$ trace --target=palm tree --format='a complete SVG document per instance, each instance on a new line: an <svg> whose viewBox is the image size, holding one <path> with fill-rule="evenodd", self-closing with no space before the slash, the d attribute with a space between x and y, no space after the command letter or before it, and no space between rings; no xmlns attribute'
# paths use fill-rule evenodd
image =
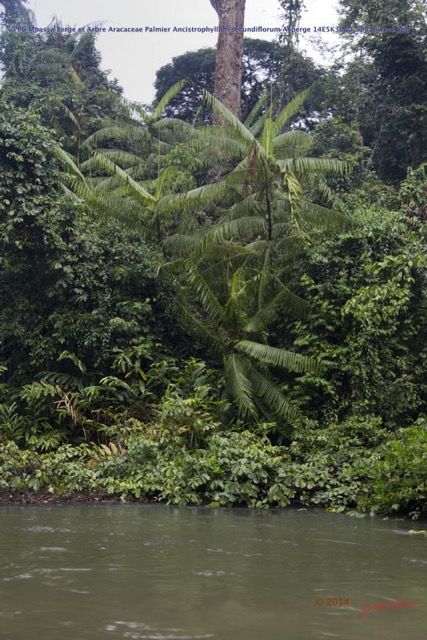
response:
<svg viewBox="0 0 427 640"><path fill-rule="evenodd" d="M227 261L236 268L244 264L263 273L283 274L287 265L295 259L296 251L317 232L330 228L334 229L348 222L346 218L323 204L316 203L316 198L329 199L333 197L324 180L325 175L345 172L349 168L346 163L336 160L310 157L306 155L311 145L310 135L300 130L281 131L301 105L306 96L306 91L295 98L273 122L267 111L251 126L252 113L246 125L242 123L209 93L204 97L214 111L220 112L225 125L205 127L191 143L199 149L209 148L210 156L216 148L226 157L235 159L235 167L221 180L173 197L174 204L186 210L187 216L183 221L190 219L190 232L183 223L181 232L166 239L165 248L168 253L180 258L187 256L200 265ZM194 229L194 214L204 208L211 207L214 202L222 208L223 214L208 226ZM170 198L159 203L159 213L172 202ZM214 275L218 279L218 269ZM260 108L261 102L254 109Z"/></svg>
<svg viewBox="0 0 427 640"><path fill-rule="evenodd" d="M64 166L64 187L68 195L76 200L82 200L91 207L111 217L122 219L126 225L132 224L137 225L146 238L150 238L151 229L155 230L152 240L158 244L161 239L160 217L157 213L157 205L168 192L168 185L176 171L174 167L161 168L161 157L170 151L173 142L178 140L185 135L188 140L192 133L192 127L187 123L172 118L160 119L161 114L168 103L182 88L186 81L180 81L171 88L153 109L152 113L147 112L140 105L122 100L128 111L128 117L115 121L105 121L102 127L86 138L80 145L78 157L73 156L58 145L56 151Z"/></svg>
<svg viewBox="0 0 427 640"><path fill-rule="evenodd" d="M316 193L325 197L331 194L322 179L327 173L340 173L347 170L345 163L306 156L312 142L305 131L281 131L305 100L306 92L296 98L273 120L268 111L252 125L254 113L244 125L210 94L205 94L206 101L221 118L223 125L204 128L192 143L200 149L218 150L225 157L235 159L235 166L223 179L171 198L188 211L196 211L216 203L223 208L223 215L210 225L166 238L165 250L177 258L185 283L177 303L181 321L189 331L203 340L223 366L240 413L245 416L255 416L258 410L266 414L270 411L284 418L295 418L296 412L274 383L271 368L302 372L312 370L318 365L313 361L268 344L268 330L285 304L299 311L304 308L304 302L287 287L286 277L296 258L296 247L309 239L315 230L344 223L345 219L333 210L314 201Z"/></svg>

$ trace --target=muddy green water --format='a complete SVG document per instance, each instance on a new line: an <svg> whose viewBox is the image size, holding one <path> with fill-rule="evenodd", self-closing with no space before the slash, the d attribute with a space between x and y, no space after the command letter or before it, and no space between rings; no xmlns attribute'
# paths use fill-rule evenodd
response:
<svg viewBox="0 0 427 640"><path fill-rule="evenodd" d="M235 640L318 640L340 638L348 640L427 640L427 540L424 536L404 535L409 529L426 529L426 523L372 519L356 519L320 511L279 510L268 511L192 509L136 505L54 506L0 507L0 640L202 639ZM364 606L396 602L416 601L420 604L392 610L372 610L362 619L358 619Z"/></svg>

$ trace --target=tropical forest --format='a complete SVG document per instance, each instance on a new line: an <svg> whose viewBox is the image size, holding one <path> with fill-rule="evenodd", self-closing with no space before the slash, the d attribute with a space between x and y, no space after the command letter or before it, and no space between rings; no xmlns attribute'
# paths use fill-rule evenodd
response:
<svg viewBox="0 0 427 640"><path fill-rule="evenodd" d="M283 22L275 40L264 40L244 31L245 0L211 0L219 25L236 24L234 32L219 28L217 47L188 51L157 70L153 104L127 100L119 82L103 69L94 31L72 31L58 17L48 30L37 29L26 0L1 0L0 67L0 501L105 500L187 506L320 509L357 516L372 515L418 518L427 515L427 81L425 8L420 0L339 0L339 41L328 66L317 64L299 45L303 0L278 0ZM388 30L364 29L387 23Z"/></svg>

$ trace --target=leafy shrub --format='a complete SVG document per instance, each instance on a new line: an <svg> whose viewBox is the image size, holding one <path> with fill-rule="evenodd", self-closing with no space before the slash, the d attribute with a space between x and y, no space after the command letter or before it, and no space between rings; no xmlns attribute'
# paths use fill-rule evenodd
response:
<svg viewBox="0 0 427 640"><path fill-rule="evenodd" d="M420 418L410 427L397 431L394 437L376 449L369 462L361 461L360 468L365 475L369 484L369 493L360 502L360 507L375 513L382 513L409 514L413 519L427 514L427 419Z"/></svg>
<svg viewBox="0 0 427 640"><path fill-rule="evenodd" d="M324 426L345 421L352 416L364 420L369 416L380 417L389 430L413 422L425 401L427 392L424 375L427 351L425 317L425 260L419 238L409 235L402 216L382 210L365 209L358 212L354 227L334 239L325 239L320 246L313 249L300 266L301 293L307 300L309 308L306 318L296 324L294 348L308 355L320 358L326 364L324 375L304 374L290 390L306 415Z"/></svg>

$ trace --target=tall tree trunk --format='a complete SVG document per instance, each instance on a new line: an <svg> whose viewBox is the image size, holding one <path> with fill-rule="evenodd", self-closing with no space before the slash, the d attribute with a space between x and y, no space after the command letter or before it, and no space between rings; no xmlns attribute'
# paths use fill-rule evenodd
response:
<svg viewBox="0 0 427 640"><path fill-rule="evenodd" d="M214 96L219 100L234 114L240 119L241 113L241 93L242 61L244 41L244 35L243 30L244 24L245 0L210 0L213 7L217 13L219 21L219 33L217 46L214 88Z"/></svg>

